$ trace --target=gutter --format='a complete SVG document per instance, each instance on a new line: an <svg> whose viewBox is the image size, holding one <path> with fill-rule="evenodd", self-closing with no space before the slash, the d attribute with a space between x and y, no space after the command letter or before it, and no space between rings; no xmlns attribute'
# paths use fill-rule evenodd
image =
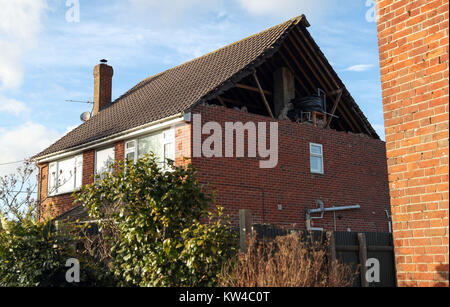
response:
<svg viewBox="0 0 450 307"><path fill-rule="evenodd" d="M36 163L44 163L49 162L78 154L90 149L96 148L115 143L124 140L136 137L174 125L183 122L190 122L190 113L180 113L175 115L156 121L134 128L122 132L97 140L87 143L68 149L53 153L40 157L30 159Z"/></svg>

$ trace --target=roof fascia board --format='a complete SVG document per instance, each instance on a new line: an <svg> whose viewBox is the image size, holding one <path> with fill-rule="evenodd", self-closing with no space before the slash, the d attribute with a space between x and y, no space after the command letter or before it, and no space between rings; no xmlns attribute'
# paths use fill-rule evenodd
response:
<svg viewBox="0 0 450 307"><path fill-rule="evenodd" d="M33 161L39 163L45 163L62 159L66 157L73 156L88 150L101 147L121 141L134 138L159 130L175 125L179 123L188 121L186 114L178 114L173 116L147 124L104 138L88 143L66 150L58 152L34 159Z"/></svg>

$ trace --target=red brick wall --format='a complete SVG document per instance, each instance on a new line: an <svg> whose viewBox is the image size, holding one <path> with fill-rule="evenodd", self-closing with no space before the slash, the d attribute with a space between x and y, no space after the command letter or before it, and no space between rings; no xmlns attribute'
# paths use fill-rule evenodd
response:
<svg viewBox="0 0 450 307"><path fill-rule="evenodd" d="M449 69L449 23L448 0L418 0L414 1L398 0L379 0L379 17L378 26L384 111L386 130L386 140L396 256L399 286L429 286L448 285L449 255L449 192Z"/></svg>
<svg viewBox="0 0 450 307"><path fill-rule="evenodd" d="M187 123L183 123L175 127L175 159L176 165L188 165L191 161L190 162L191 152L191 125Z"/></svg>
<svg viewBox="0 0 450 307"><path fill-rule="evenodd" d="M363 136L316 128L308 124L298 124L287 121L279 121L279 163L275 169L260 169L258 158L192 158L192 163L198 169L200 182L209 184L211 191L218 191L217 202L226 208L228 213L232 216L234 223L238 223L238 209L251 209L256 223L272 223L288 225L296 223L301 227L305 227L305 208L315 208L317 199L324 201L326 207L361 204L361 210L336 212L336 229L346 231L349 227L353 231L388 231L388 220L384 210L389 209L389 192L388 187L385 148L384 142ZM270 122L269 118L221 107L199 106L192 113L202 113L202 122L213 121L220 123L223 128L225 122ZM315 175L310 173L310 142L323 144L325 175ZM322 227L328 230L334 230L333 213L326 213L324 219L315 221L315 227ZM279 204L283 206L283 211L278 209Z"/></svg>

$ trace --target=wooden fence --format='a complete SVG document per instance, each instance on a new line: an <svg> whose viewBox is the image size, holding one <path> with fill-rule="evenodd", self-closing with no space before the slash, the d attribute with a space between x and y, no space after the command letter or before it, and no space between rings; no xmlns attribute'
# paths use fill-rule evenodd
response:
<svg viewBox="0 0 450 307"><path fill-rule="evenodd" d="M249 235L252 235L258 242L267 242L272 240L279 236L284 236L294 232L301 234L305 238L313 236L314 240L321 240L329 245L329 256L330 260L337 260L342 263L350 264L355 271L359 270L359 273L353 285L355 287L396 287L396 277L393 238L391 233L377 232L318 232L308 233L307 231L293 228L284 228L273 225L259 225L251 224L251 217L247 214L241 213L240 236L241 249L247 249L246 243ZM379 280L366 279L367 270L371 277L375 269L379 272Z"/></svg>

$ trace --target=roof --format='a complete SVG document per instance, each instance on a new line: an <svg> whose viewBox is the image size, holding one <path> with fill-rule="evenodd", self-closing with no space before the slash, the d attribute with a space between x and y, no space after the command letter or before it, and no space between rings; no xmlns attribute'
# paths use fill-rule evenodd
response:
<svg viewBox="0 0 450 307"><path fill-rule="evenodd" d="M231 88L239 81L251 73L253 69L275 54L292 28L301 23L306 27L310 25L303 14L271 28L161 73L146 79L142 81L101 111L91 119L65 135L55 143L34 157L36 159L70 150L156 121L180 114L191 109L200 102L209 100ZM358 115L371 134L378 137L376 133L350 94L346 92L352 108ZM317 46L315 44L316 51L332 72L335 79L345 87Z"/></svg>
<svg viewBox="0 0 450 307"><path fill-rule="evenodd" d="M94 117L67 134L55 143L34 157L37 158L63 151L159 120L181 113L192 107L204 97L215 90L256 61L260 57L272 52L273 47L282 40L283 36L293 26L300 22L308 23L303 15L302 15L230 45L146 79L135 86Z"/></svg>

